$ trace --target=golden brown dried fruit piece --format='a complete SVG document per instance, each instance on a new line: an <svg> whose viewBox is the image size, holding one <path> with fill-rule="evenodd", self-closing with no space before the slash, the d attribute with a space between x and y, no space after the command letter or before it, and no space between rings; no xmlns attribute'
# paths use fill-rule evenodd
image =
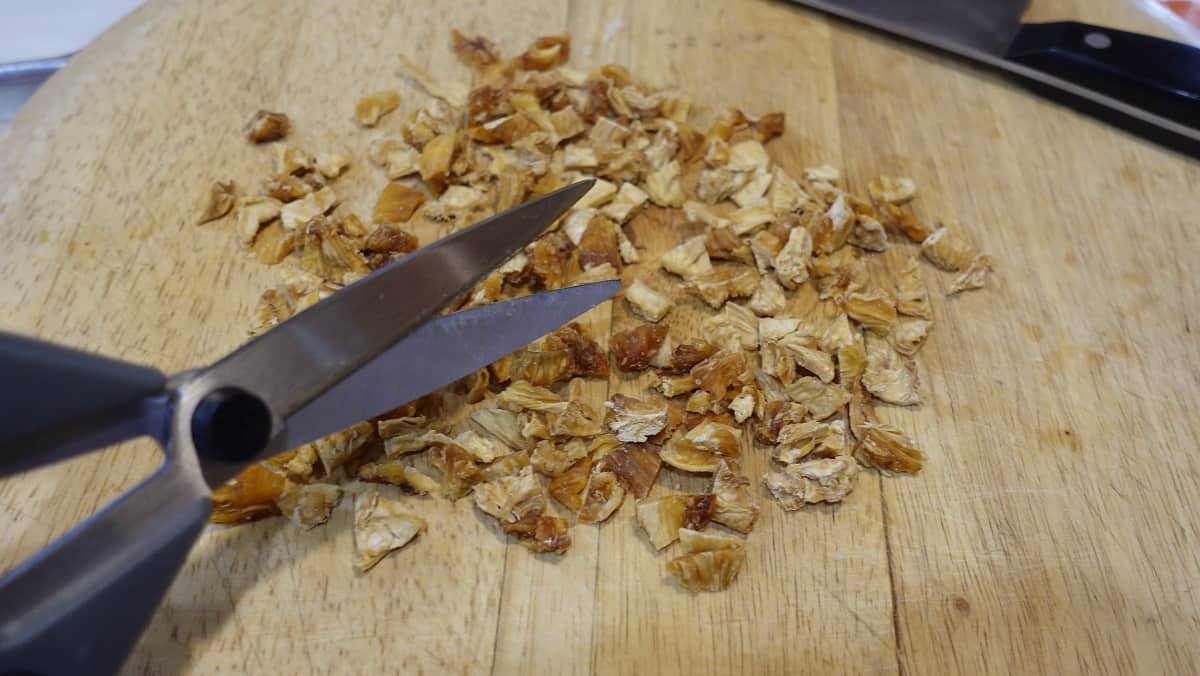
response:
<svg viewBox="0 0 1200 676"><path fill-rule="evenodd" d="M532 466L525 466L518 474L499 477L491 481L478 483L474 488L473 495L476 507L503 523L514 523L530 516L539 516L545 511L546 502L540 481L535 474Z"/></svg>
<svg viewBox="0 0 1200 676"><path fill-rule="evenodd" d="M236 186L233 180L219 181L214 182L210 188L207 202L203 211L197 221L198 224L204 224L223 217L231 211L237 199Z"/></svg>
<svg viewBox="0 0 1200 676"><path fill-rule="evenodd" d="M254 143L263 143L278 140L284 138L290 130L290 122L286 114L260 110L254 115L247 128L247 138Z"/></svg>
<svg viewBox="0 0 1200 676"><path fill-rule="evenodd" d="M400 97L398 92L394 90L384 90L367 95L357 102L355 108L355 117L359 124L367 128L376 126L383 116L395 110L400 105Z"/></svg>
<svg viewBox="0 0 1200 676"><path fill-rule="evenodd" d="M568 532L568 523L565 519L555 516L540 515L525 517L513 523L507 523L503 525L504 532L517 538L520 544L530 550L537 553L553 553L561 555L566 553L572 543L572 539Z"/></svg>
<svg viewBox="0 0 1200 676"><path fill-rule="evenodd" d="M750 533L760 511L759 502L749 480L740 474L738 470L726 460L721 459L714 473L711 492L715 497L715 507L712 518L713 521L743 533Z"/></svg>
<svg viewBox="0 0 1200 676"><path fill-rule="evenodd" d="M598 523L607 519L619 508L625 497L626 491L614 473L607 471L599 471L592 473L583 492L582 504L577 513L578 520L583 523Z"/></svg>
<svg viewBox="0 0 1200 676"><path fill-rule="evenodd" d="M741 429L712 420L706 420L689 430L679 429L660 453L663 461L675 468L690 472L708 473L716 471L722 458L736 458L740 453Z"/></svg>
<svg viewBox="0 0 1200 676"><path fill-rule="evenodd" d="M619 441L627 443L632 442L644 442L664 429L668 421L668 407L665 401L642 400L617 393L604 404L609 411L608 426Z"/></svg>
<svg viewBox="0 0 1200 676"><path fill-rule="evenodd" d="M261 462L249 467L237 476L214 490L210 497L212 508L210 520L216 523L234 523L255 520L280 513L275 500L283 493L287 483L285 477Z"/></svg>
<svg viewBox="0 0 1200 676"><path fill-rule="evenodd" d="M572 512L578 512L583 504L583 494L591 474L592 464L591 459L585 457L560 475L552 479L549 486L549 493L554 499Z"/></svg>
<svg viewBox="0 0 1200 676"><path fill-rule="evenodd" d="M904 358L884 339L868 333L866 343L867 364L862 379L863 384L869 392L884 402L903 406L918 405L921 400L918 390L918 381L915 364L910 360Z"/></svg>
<svg viewBox="0 0 1200 676"><path fill-rule="evenodd" d="M953 295L968 290L983 288L985 279L992 263L991 256L982 254L976 256L959 277L951 283L947 291L947 295Z"/></svg>
<svg viewBox="0 0 1200 676"><path fill-rule="evenodd" d="M840 502L853 490L855 478L859 471L859 465L852 456L840 456L835 458L814 460L786 466L782 471L770 471L763 479L765 486L782 508L787 511L794 511L808 504L823 502Z"/></svg>
<svg viewBox="0 0 1200 676"><path fill-rule="evenodd" d="M647 534L651 543L659 551L678 539L680 528L703 529L712 519L716 509L716 497L710 494L675 494L652 499L642 500L637 503L637 518L640 525Z"/></svg>
<svg viewBox="0 0 1200 676"><path fill-rule="evenodd" d="M939 228L922 241L921 246L922 254L935 265L941 269L950 272L956 272L966 269L976 257L976 252L968 240L961 226L951 221L942 224Z"/></svg>
<svg viewBox="0 0 1200 676"><path fill-rule="evenodd" d="M420 517L406 511L402 502L383 498L377 491L371 490L357 496L355 502L354 540L355 544L355 565L362 572L367 572L377 564L388 554L405 546L427 528L426 523Z"/></svg>
<svg viewBox="0 0 1200 676"><path fill-rule="evenodd" d="M745 561L744 542L732 536L702 533L691 529L680 529L679 535L686 554L668 562L668 569L677 579L681 586L691 592L711 591L721 591L728 588L736 578Z"/></svg>
<svg viewBox="0 0 1200 676"><path fill-rule="evenodd" d="M379 462L366 463L359 468L357 476L361 481L390 484L399 488L402 493L409 495L425 495L438 491L439 485L435 480L412 467L406 466L401 460L386 460Z"/></svg>
<svg viewBox="0 0 1200 676"><path fill-rule="evenodd" d="M855 455L867 465L890 471L906 473L918 473L924 464L924 455L916 446L915 442L897 428L879 423L869 422L864 426L864 437Z"/></svg>
<svg viewBox="0 0 1200 676"><path fill-rule="evenodd" d="M630 371L638 371L647 369L651 366L651 362L668 336L668 327L650 324L643 324L632 329L614 334L610 341L612 355L621 370Z"/></svg>
<svg viewBox="0 0 1200 676"><path fill-rule="evenodd" d="M662 464L658 447L652 444L634 443L627 443L605 456L601 464L601 470L612 472L626 489L639 499L646 497L656 480Z"/></svg>
<svg viewBox="0 0 1200 676"><path fill-rule="evenodd" d="M468 36L463 34L457 30L452 30L451 34L452 48L455 53L463 63L476 69L481 69L499 62L500 58L497 46L485 37L481 35Z"/></svg>
<svg viewBox="0 0 1200 676"><path fill-rule="evenodd" d="M664 318L674 304L669 297L655 290L639 278L624 289L624 296L635 313L644 319L651 322L657 322Z"/></svg>
<svg viewBox="0 0 1200 676"><path fill-rule="evenodd" d="M425 194L402 183L391 181L381 192L376 201L373 212L373 221L377 223L395 224L408 222L417 210L425 201Z"/></svg>
<svg viewBox="0 0 1200 676"><path fill-rule="evenodd" d="M282 514L297 525L308 530L327 522L333 510L341 500L343 491L340 487L328 484L292 485L280 495L276 502Z"/></svg>

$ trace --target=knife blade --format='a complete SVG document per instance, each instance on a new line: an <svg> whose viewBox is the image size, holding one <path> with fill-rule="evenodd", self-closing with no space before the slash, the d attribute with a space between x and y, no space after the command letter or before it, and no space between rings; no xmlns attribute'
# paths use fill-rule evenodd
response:
<svg viewBox="0 0 1200 676"><path fill-rule="evenodd" d="M1076 22L1021 23L1029 0L981 0L975 3L958 0L791 0L799 4L1007 71L1037 92L1184 153L1200 157L1200 49L1165 39Z"/></svg>

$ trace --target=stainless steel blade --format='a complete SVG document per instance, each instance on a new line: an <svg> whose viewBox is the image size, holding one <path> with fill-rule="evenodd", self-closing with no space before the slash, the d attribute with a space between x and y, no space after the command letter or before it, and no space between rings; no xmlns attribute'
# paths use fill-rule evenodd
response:
<svg viewBox="0 0 1200 676"><path fill-rule="evenodd" d="M353 284L238 349L199 375L193 389L212 389L229 386L242 388L260 397L280 421L386 349L439 311L545 230L589 189L593 181L585 181L563 188L492 217L427 246Z"/></svg>
<svg viewBox="0 0 1200 676"><path fill-rule="evenodd" d="M793 0L799 4L805 5L883 30L952 51L975 57L982 55L999 56L1003 54L1020 27L1021 17L1030 5L1028 0Z"/></svg>
<svg viewBox="0 0 1200 676"><path fill-rule="evenodd" d="M389 349L297 411L287 421L284 442L277 450L294 448L410 401L453 382L533 341L615 295L621 284L614 280L549 291L454 313L426 323Z"/></svg>

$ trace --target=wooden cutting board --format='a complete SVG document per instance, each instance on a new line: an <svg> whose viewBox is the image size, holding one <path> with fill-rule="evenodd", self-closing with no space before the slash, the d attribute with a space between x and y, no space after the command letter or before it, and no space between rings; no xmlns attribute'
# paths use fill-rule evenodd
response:
<svg viewBox="0 0 1200 676"><path fill-rule="evenodd" d="M505 543L468 502L416 501L430 532L365 576L353 572L349 501L324 528L302 533L281 519L206 531L125 669L130 673L624 673L981 672L1186 671L1200 663L1200 534L1197 424L1200 305L1198 193L1200 165L1036 98L988 73L782 3L658 1L327 2L152 2L101 38L37 93L0 144L0 326L172 370L207 363L243 341L256 298L276 274L237 252L229 223L193 226L200 198L213 178L257 179L268 170L267 152L246 144L240 129L258 107L289 112L300 147L351 151L358 163L344 183L348 206L364 214L383 178L363 160L369 135L351 123L353 101L368 90L397 87L411 110L421 98L398 74L399 52L443 78L466 79L447 46L450 27L487 33L511 54L539 34L571 32L574 66L626 63L637 75L693 93L701 106L740 105L752 113L786 110L788 130L769 150L790 171L826 161L842 168L853 192L877 174L910 175L920 187L917 215L959 217L998 262L988 289L935 303L937 327L920 356L926 405L914 411L887 411L929 454L920 476L882 479L867 473L846 503L786 514L767 502L741 578L724 594L689 595L666 581L665 563L637 532L631 503L602 527L578 527L568 556L549 560ZM9 568L153 469L157 451L138 442L0 483L0 570ZM1036 7L1037 19L1078 17L1145 31L1130 2L1063 2ZM603 335L632 323L622 303L591 312L588 324ZM590 393L597 400L632 385L616 376ZM927 267L928 282L939 297L949 279ZM672 331L694 330L694 317L684 312ZM394 131L404 117L396 113L382 127Z"/></svg>

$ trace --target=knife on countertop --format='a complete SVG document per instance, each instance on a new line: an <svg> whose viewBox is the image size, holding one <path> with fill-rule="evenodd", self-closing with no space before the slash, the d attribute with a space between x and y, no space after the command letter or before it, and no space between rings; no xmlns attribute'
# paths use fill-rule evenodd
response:
<svg viewBox="0 0 1200 676"><path fill-rule="evenodd" d="M1076 22L1025 23L1021 22L1030 0L791 0L796 3L971 59L1009 72L1037 92L1178 151L1200 158L1200 48L1156 37Z"/></svg>

